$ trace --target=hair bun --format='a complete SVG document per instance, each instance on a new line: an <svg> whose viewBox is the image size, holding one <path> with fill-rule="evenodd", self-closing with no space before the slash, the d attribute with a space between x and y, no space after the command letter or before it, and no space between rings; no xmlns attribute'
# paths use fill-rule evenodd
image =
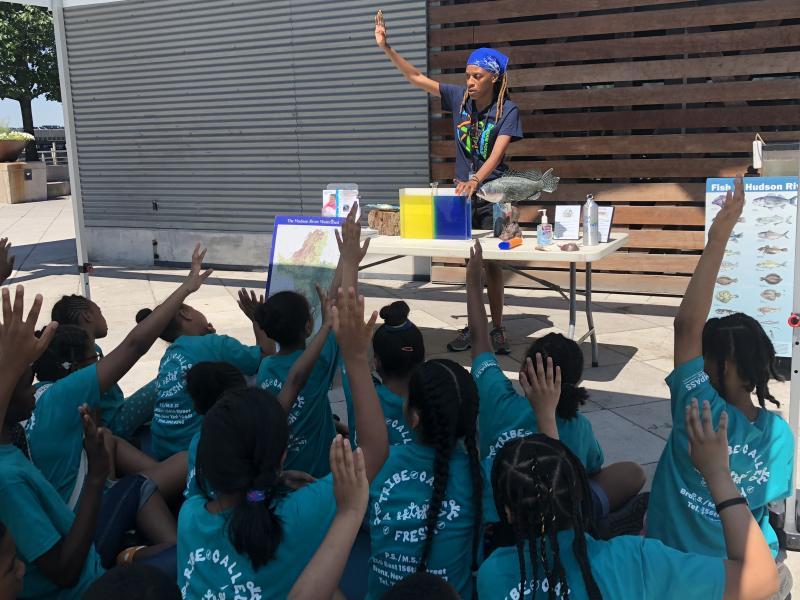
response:
<svg viewBox="0 0 800 600"><path fill-rule="evenodd" d="M410 308L405 301L400 300L383 307L380 312L380 317L384 320L385 324L391 327L397 327L404 324L408 319L410 312Z"/></svg>
<svg viewBox="0 0 800 600"><path fill-rule="evenodd" d="M135 319L137 323L140 323L146 319L153 311L149 308L143 308L136 313Z"/></svg>

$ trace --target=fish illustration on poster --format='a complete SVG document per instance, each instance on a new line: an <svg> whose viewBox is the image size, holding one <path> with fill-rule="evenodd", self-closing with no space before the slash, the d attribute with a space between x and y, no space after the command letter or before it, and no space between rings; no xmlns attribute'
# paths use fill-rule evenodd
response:
<svg viewBox="0 0 800 600"><path fill-rule="evenodd" d="M778 356L791 357L792 329L785 323L793 308L795 233L798 211L798 177L793 177L744 178L745 204L742 216L734 228L716 284L709 318L724 316L742 311L758 320L772 341ZM724 204L727 191L733 188L733 178L716 178L706 180L706 236L714 218Z"/></svg>

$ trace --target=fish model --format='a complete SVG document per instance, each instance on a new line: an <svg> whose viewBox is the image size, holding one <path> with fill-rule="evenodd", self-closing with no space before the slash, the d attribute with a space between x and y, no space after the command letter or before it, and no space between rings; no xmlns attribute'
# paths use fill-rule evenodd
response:
<svg viewBox="0 0 800 600"><path fill-rule="evenodd" d="M782 267L786 267L787 262L779 263L777 261L769 260L759 262L756 266L760 269L773 269Z"/></svg>
<svg viewBox="0 0 800 600"><path fill-rule="evenodd" d="M726 276L722 276L717 278L717 281L716 279L717 284L726 286L736 282L739 280L735 279Z"/></svg>
<svg viewBox="0 0 800 600"><path fill-rule="evenodd" d="M766 300L770 301L774 301L782 295L782 294L772 289L768 289L761 292L760 296Z"/></svg>
<svg viewBox="0 0 800 600"><path fill-rule="evenodd" d="M775 307L764 306L760 306L757 310L764 315L778 311L779 309Z"/></svg>
<svg viewBox="0 0 800 600"><path fill-rule="evenodd" d="M711 203L721 208L724 207L726 199L726 195L722 194L713 199Z"/></svg>
<svg viewBox="0 0 800 600"><path fill-rule="evenodd" d="M732 300L739 297L738 295L732 294L729 290L724 290L718 293L717 293L716 297L719 301L727 304Z"/></svg>
<svg viewBox="0 0 800 600"><path fill-rule="evenodd" d="M730 270L734 269L738 267L738 263L736 263L724 261L723 263L722 261L721 266L720 265L721 270Z"/></svg>
<svg viewBox="0 0 800 600"><path fill-rule="evenodd" d="M785 219L777 215L772 215L767 217L761 217L756 219L756 223L763 226L786 224L792 224L792 217L790 216Z"/></svg>
<svg viewBox="0 0 800 600"><path fill-rule="evenodd" d="M769 194L755 199L751 202L754 204L769 209L775 209L782 208L788 205L793 206L797 206L797 195L788 198L777 194Z"/></svg>
<svg viewBox="0 0 800 600"><path fill-rule="evenodd" d="M738 311L727 309L717 308L719 309L715 309L715 312L720 315L726 316L731 315L736 313Z"/></svg>
<svg viewBox="0 0 800 600"><path fill-rule="evenodd" d="M481 186L477 193L477 197L491 203L508 202L512 203L538 199L543 191L551 193L557 189L560 178L553 174L553 170L549 169L543 175L540 171L532 170L523 172L509 171L500 177L488 182Z"/></svg>
<svg viewBox="0 0 800 600"><path fill-rule="evenodd" d="M758 235L759 238L765 240L776 240L782 238L788 238L788 230L782 233L780 233L770 230L767 231L759 232Z"/></svg>
<svg viewBox="0 0 800 600"><path fill-rule="evenodd" d="M743 233L732 233L729 239L734 242L738 242L743 237Z"/></svg>
<svg viewBox="0 0 800 600"><path fill-rule="evenodd" d="M765 282L770 285L777 285L782 281L782 277L775 273L771 273L760 279L760 280Z"/></svg>
<svg viewBox="0 0 800 600"><path fill-rule="evenodd" d="M787 248L766 245L759 248L758 247L758 251L763 254L774 255L783 252L787 252Z"/></svg>

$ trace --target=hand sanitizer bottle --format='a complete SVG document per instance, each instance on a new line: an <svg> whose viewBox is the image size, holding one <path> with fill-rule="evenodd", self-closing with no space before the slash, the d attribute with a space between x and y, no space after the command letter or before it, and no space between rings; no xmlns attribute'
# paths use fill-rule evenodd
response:
<svg viewBox="0 0 800 600"><path fill-rule="evenodd" d="M552 225L548 223L547 213L545 209L540 209L539 212L542 213L541 221L537 228L537 243L540 247L552 244L553 230Z"/></svg>
<svg viewBox="0 0 800 600"><path fill-rule="evenodd" d="M599 225L598 206L594 199L592 194L588 194L586 201L583 207L583 246L593 246L599 244Z"/></svg>

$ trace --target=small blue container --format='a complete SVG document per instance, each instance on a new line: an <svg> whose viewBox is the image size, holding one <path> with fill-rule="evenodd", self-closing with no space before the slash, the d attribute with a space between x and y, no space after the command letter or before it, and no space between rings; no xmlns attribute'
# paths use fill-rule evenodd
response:
<svg viewBox="0 0 800 600"><path fill-rule="evenodd" d="M470 240L472 236L471 202L467 196L455 196L454 190L443 190L439 189L434 197L434 234L436 239L459 240Z"/></svg>

